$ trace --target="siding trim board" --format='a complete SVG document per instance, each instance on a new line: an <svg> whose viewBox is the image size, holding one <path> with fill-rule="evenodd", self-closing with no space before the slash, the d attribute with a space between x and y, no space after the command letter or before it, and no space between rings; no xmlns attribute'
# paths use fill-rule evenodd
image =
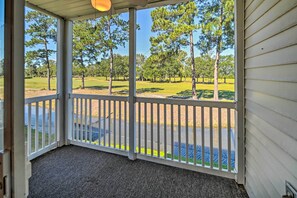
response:
<svg viewBox="0 0 297 198"><path fill-rule="evenodd" d="M285 152L283 150L276 148L279 146L274 143L259 130L257 126L256 126L250 122L247 122L247 126L251 129L248 134L255 138L252 142L253 146L256 140L260 144L265 148L269 146L270 150L264 149L268 153L270 154L273 159L273 162L277 162L275 163L270 163L270 161L265 162L272 166L276 164L283 166L283 169L277 171L283 174L281 174L281 176L288 175L294 179L296 179L297 171L297 169L294 168L297 167L296 162L296 160L290 156ZM263 150L261 149L257 149L261 152ZM272 175L267 175L270 176Z"/></svg>
<svg viewBox="0 0 297 198"><path fill-rule="evenodd" d="M252 36L271 25L274 26L273 23L278 22L290 17L291 16L290 14L294 14L294 9L296 8L297 4L296 0L282 0L277 4L269 10L262 16L251 25L246 30L245 38L247 39Z"/></svg>
<svg viewBox="0 0 297 198"><path fill-rule="evenodd" d="M261 55L271 52L276 51L280 49L295 45L297 42L297 36L296 32L297 28L297 25L296 25L291 28L277 34L274 37L270 38L267 39L261 42L257 45L251 47L245 50L245 59L252 58ZM291 39L286 39L286 38L290 38Z"/></svg>
<svg viewBox="0 0 297 198"><path fill-rule="evenodd" d="M281 1L279 0L268 0L270 1L265 1L261 4L260 5L254 12L255 13L246 18L245 29L246 29L250 26L261 17L266 13L267 13L267 7L271 8L277 4L277 3Z"/></svg>
<svg viewBox="0 0 297 198"><path fill-rule="evenodd" d="M253 189L252 188L249 181L253 179L247 174L247 176L245 176L250 178L252 179L248 179L250 180L246 182L246 189L250 198L256 198L256 197L253 191L249 189Z"/></svg>
<svg viewBox="0 0 297 198"><path fill-rule="evenodd" d="M297 83L297 75L296 77L297 69L297 64L289 64L285 65L280 65L263 67L251 68L246 68L245 71L245 79L256 80L268 81L281 82L286 82ZM266 72L268 68L269 72Z"/></svg>
<svg viewBox="0 0 297 198"><path fill-rule="evenodd" d="M246 151L245 160L245 169L246 188L250 197L279 197L285 194L285 181L289 181L293 186L297 187L297 0L263 0L245 0L246 5L245 14L245 101L245 118L246 138L245 147Z"/></svg>
<svg viewBox="0 0 297 198"><path fill-rule="evenodd" d="M295 178L290 175L286 170L279 170L278 166L279 164L278 162L274 164L275 163L268 163L276 159L265 149L265 147L260 143L259 143L258 139L253 136L249 135L248 137L253 141L253 143L249 142L247 144L248 151L247 152L247 157L251 159L248 163L256 163L258 166L255 171L259 176L261 171L262 173L267 170L266 169L270 171L269 173L265 173L263 177L267 178L269 182L261 183L265 187L260 189L263 191L265 190L270 192L272 187L276 189L279 193L274 197L281 197L280 195L286 194L285 193L284 182L282 182L283 178L285 178L289 181L291 182L295 180ZM247 166L248 170L253 168L250 168ZM264 196L267 197L271 197L269 196Z"/></svg>
<svg viewBox="0 0 297 198"><path fill-rule="evenodd" d="M268 123L276 128L289 136L296 141L297 141L297 137L296 128L294 125L296 125L296 121L289 119L286 118L258 104L247 99L246 102L246 109L262 118L264 120Z"/></svg>
<svg viewBox="0 0 297 198"><path fill-rule="evenodd" d="M252 156L248 150L246 155L255 161L249 161L247 165L251 167L251 169L257 170L261 170L262 171L255 171L257 176L257 180L263 187L260 189L264 189L266 194L265 197L273 197L274 194L274 197L277 193L279 195L278 191L276 188L267 177L264 176L268 174L270 175L273 177L275 177L275 175L271 175L271 170L272 169L263 169L263 171L258 165L263 163L263 159L262 161L261 159L259 163L257 158L256 160L253 155ZM266 186L266 184L269 184L269 186Z"/></svg>
<svg viewBox="0 0 297 198"><path fill-rule="evenodd" d="M289 64L293 64L297 63L297 58L296 54L297 50L297 45L295 45L275 51L262 55L257 56L252 58L246 59L245 63L245 67L248 68L264 67L269 66L284 65ZM297 20L297 15L296 18ZM279 57L281 56L282 58Z"/></svg>
<svg viewBox="0 0 297 198"><path fill-rule="evenodd" d="M265 1L263 0L255 0L257 1L253 1L246 10L246 12L245 19L246 19L253 14L258 7Z"/></svg>
<svg viewBox="0 0 297 198"><path fill-rule="evenodd" d="M267 168L270 172L268 174L266 173L263 175L271 182L266 182L261 184L265 187L263 189L261 188L262 191L267 190L265 191L270 191L273 186L277 191L278 193L275 197L281 197L280 195L286 194L285 193L284 182L282 182L283 178L291 182L295 180L295 178L290 175L289 174L286 170L279 170L278 166L279 164L278 162L274 163L269 163L275 159L265 148L261 143L259 143L258 139L250 135L249 134L249 139L254 142L252 144L251 142L247 143L247 157L251 159L248 163L257 163L258 166L256 170L257 175L260 175L260 172L264 172ZM250 168L247 166L248 170L253 168ZM267 197L271 197L269 196L264 196Z"/></svg>
<svg viewBox="0 0 297 198"><path fill-rule="evenodd" d="M297 122L297 107L296 102L289 100L276 97L267 95L260 92L253 91L247 90L246 95L246 99L252 101L257 101L257 104L261 105L263 107L281 115L296 122Z"/></svg>
<svg viewBox="0 0 297 198"><path fill-rule="evenodd" d="M290 101L297 102L297 88L296 83L288 82L277 82L269 80L262 80L250 79L246 81L246 87L245 85L246 90L261 93L263 93L269 96L276 97L282 99L284 99Z"/></svg>
<svg viewBox="0 0 297 198"><path fill-rule="evenodd" d="M253 1L254 0L246 0L245 5L245 9L244 7L245 11L250 5Z"/></svg>
<svg viewBox="0 0 297 198"><path fill-rule="evenodd" d="M274 127L254 114L248 111L247 110L246 116L247 120L259 129L266 137L270 138L270 140L280 147L283 151L289 154L293 159L297 160L297 153L295 149L293 149L297 147L297 141L293 141L295 140L291 138ZM276 138L271 138L271 137L275 137Z"/></svg>

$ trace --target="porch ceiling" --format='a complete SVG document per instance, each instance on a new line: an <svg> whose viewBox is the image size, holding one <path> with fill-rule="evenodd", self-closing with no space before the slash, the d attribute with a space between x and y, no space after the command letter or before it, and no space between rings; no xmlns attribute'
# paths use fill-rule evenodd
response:
<svg viewBox="0 0 297 198"><path fill-rule="evenodd" d="M36 10L42 11L53 16L62 18L70 20L74 20L90 18L94 18L109 14L111 12L99 12L93 8L91 4L91 0L26 0L26 6L27 6ZM156 7L164 5L172 4L183 1L188 1L186 0L112 0L112 6L111 13L122 13L128 11L128 8L133 7L140 9L148 8L152 7Z"/></svg>

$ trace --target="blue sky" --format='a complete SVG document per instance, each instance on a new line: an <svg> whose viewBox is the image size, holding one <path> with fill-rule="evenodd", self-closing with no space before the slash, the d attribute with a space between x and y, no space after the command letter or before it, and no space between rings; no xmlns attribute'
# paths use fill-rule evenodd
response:
<svg viewBox="0 0 297 198"><path fill-rule="evenodd" d="M137 38L136 36L137 43L137 47L136 45L138 55L139 54L144 54L147 58L150 54L150 42L149 40L152 35L156 34L151 32L152 20L150 14L152 9L144 9L146 10L141 10L137 11L137 22L140 26L140 30L137 31ZM116 53L124 55L128 55L129 52L128 47L128 43L126 43L125 47L119 47L119 49L115 50L115 54ZM194 35L194 42L197 42L199 37L199 32L195 32ZM222 54L234 54L234 49L229 49L231 50L227 50ZM123 19L128 20L128 13L124 13L120 15ZM195 56L199 56L200 54L199 49L198 50L195 46ZM54 50L56 49L56 44L52 44L51 43L50 48ZM183 49L189 53L189 47ZM55 55L54 55L50 58L56 60ZM26 36L26 40L29 40L28 36ZM26 12L29 10L27 7ZM25 49L28 50L30 49Z"/></svg>
<svg viewBox="0 0 297 198"><path fill-rule="evenodd" d="M4 1L2 0L0 0L0 58L1 60L4 56Z"/></svg>
<svg viewBox="0 0 297 198"><path fill-rule="evenodd" d="M153 9L144 9L146 10L141 10L137 11L137 22L140 26L140 30L137 31L136 44L137 44L136 49L138 54L144 54L147 58L150 54L150 42L149 40L151 36L155 35L156 34L151 32L152 20L150 14ZM126 44L126 48L121 47L115 52L122 54L128 55L128 49ZM198 42L199 36L199 32L195 32L194 35L194 43ZM224 55L229 54L234 54L234 49L230 49L223 52ZM196 46L195 48L195 56L199 56L200 55L200 51ZM127 13L126 13L121 16L125 19L129 18ZM189 53L189 47L183 49Z"/></svg>

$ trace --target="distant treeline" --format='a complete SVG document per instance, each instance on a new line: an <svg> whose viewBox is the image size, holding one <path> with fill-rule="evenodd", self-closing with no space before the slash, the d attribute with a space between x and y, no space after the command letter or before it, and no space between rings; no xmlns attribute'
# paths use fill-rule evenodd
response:
<svg viewBox="0 0 297 198"><path fill-rule="evenodd" d="M187 78L191 77L191 68L189 64L189 58L180 56L174 57L169 57L167 62L162 65L155 64L151 62L152 56L147 58L141 54L137 54L136 63L137 80L141 81L162 82L170 82L183 81ZM201 78L203 83L205 78L213 78L213 65L215 60L208 55L195 58L196 78ZM113 80L128 80L129 76L129 56L123 56L115 53L114 60ZM85 77L105 77L107 81L110 75L109 63L109 59L104 59L99 63L86 66L84 73ZM234 79L234 57L231 55L221 56L221 61L219 71L219 78L224 79L225 83L227 78ZM47 66L45 65L37 67L33 65L25 68L27 78L28 77L47 77ZM56 62L50 59L51 77L56 77ZM73 64L73 73L74 77L81 78L81 68ZM185 55L185 51L181 53Z"/></svg>

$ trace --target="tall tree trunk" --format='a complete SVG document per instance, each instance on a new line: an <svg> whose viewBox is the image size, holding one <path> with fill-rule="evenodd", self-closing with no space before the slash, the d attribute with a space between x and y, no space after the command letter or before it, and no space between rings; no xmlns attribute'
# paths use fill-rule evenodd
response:
<svg viewBox="0 0 297 198"><path fill-rule="evenodd" d="M218 94L218 70L220 58L220 53L218 49L216 52L216 55L214 69L214 100L217 101L219 99Z"/></svg>
<svg viewBox="0 0 297 198"><path fill-rule="evenodd" d="M82 89L86 88L85 87L85 73L86 72L82 71ZM80 56L80 60L82 68L84 69L85 68L84 64L83 55L81 52Z"/></svg>
<svg viewBox="0 0 297 198"><path fill-rule="evenodd" d="M216 55L214 69L214 100L217 101L219 100L218 83L218 75L220 60L220 56L222 45L222 36L220 33L217 38L217 42ZM220 30L222 30L223 16L223 6L221 1L220 10Z"/></svg>
<svg viewBox="0 0 297 198"><path fill-rule="evenodd" d="M48 86L48 90L51 90L50 79L50 67L48 63L47 70L47 76Z"/></svg>
<svg viewBox="0 0 297 198"><path fill-rule="evenodd" d="M192 78L192 97L193 99L197 99L196 84L196 76L195 63L194 50L193 37L193 33L191 30L190 35L190 48L191 58L191 62Z"/></svg>
<svg viewBox="0 0 297 198"><path fill-rule="evenodd" d="M48 50L47 41L45 38L44 46L45 44L46 57L47 71L47 76L48 86L48 90L51 90L50 79L50 66L49 57Z"/></svg>
<svg viewBox="0 0 297 198"><path fill-rule="evenodd" d="M111 47L110 52L110 69L109 84L109 95L112 95L112 85L113 79L112 81L113 75L113 50Z"/></svg>
<svg viewBox="0 0 297 198"><path fill-rule="evenodd" d="M82 74L82 89L85 89L85 75L83 71Z"/></svg>
<svg viewBox="0 0 297 198"><path fill-rule="evenodd" d="M224 84L226 84L226 77L224 77Z"/></svg>
<svg viewBox="0 0 297 198"><path fill-rule="evenodd" d="M110 68L109 83L109 95L112 95L112 86L113 70L113 49L111 45L110 50ZM108 33L111 41L111 28L110 19L108 22Z"/></svg>

